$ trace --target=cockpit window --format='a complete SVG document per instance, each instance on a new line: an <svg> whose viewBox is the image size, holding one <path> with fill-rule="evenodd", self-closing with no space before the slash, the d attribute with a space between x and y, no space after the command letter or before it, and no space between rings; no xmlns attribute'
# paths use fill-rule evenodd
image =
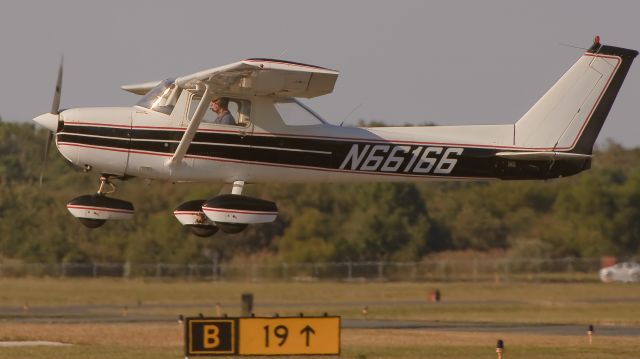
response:
<svg viewBox="0 0 640 359"><path fill-rule="evenodd" d="M172 111L179 96L179 89L175 84L175 79L166 79L148 92L136 105L142 107L169 115Z"/></svg>
<svg viewBox="0 0 640 359"><path fill-rule="evenodd" d="M299 126L318 125L326 123L320 116L296 99L287 99L287 100L276 102L275 105L277 111L285 124L291 126Z"/></svg>

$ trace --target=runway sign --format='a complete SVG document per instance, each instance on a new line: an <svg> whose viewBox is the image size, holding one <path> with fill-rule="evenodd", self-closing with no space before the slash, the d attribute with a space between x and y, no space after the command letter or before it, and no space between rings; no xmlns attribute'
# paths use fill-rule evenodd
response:
<svg viewBox="0 0 640 359"><path fill-rule="evenodd" d="M185 324L186 356L243 355L340 355L340 317L322 317L257 317L235 318L186 318Z"/></svg>
<svg viewBox="0 0 640 359"><path fill-rule="evenodd" d="M306 355L331 354L338 355L340 351L340 317L277 317L275 318L240 318L239 323L239 355Z"/></svg>
<svg viewBox="0 0 640 359"><path fill-rule="evenodd" d="M186 318L185 323L185 332L186 356L234 355L237 354L237 319L205 318Z"/></svg>

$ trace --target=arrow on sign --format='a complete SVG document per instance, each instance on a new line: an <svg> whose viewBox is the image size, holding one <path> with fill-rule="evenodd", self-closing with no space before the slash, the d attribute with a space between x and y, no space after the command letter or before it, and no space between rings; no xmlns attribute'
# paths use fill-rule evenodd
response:
<svg viewBox="0 0 640 359"><path fill-rule="evenodd" d="M307 325L307 326L303 328L300 332L300 334L306 334L306 346L309 347L310 343L310 334L315 334L315 332L313 328L311 326Z"/></svg>

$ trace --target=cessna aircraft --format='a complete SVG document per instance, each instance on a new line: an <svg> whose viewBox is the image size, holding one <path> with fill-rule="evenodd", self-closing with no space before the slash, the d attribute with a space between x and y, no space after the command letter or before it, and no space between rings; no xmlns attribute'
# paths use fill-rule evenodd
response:
<svg viewBox="0 0 640 359"><path fill-rule="evenodd" d="M296 98L311 98L331 93L339 73L328 68L281 60L253 58L173 79L123 86L124 90L143 96L134 107L83 108L59 110L62 69L61 64L51 111L33 119L51 131L46 152L53 138L60 153L74 165L100 174L100 185L96 194L80 196L68 202L67 209L85 225L91 228L99 227L107 221L131 218L135 209L130 202L108 197L116 189L111 180L135 177L180 182L221 182L232 185L231 193L182 203L173 211L178 220L199 236L211 236L219 230L229 233L241 232L248 224L273 222L278 214L276 203L242 195L243 186L248 183L285 182L350 182L503 179L547 179L573 175L590 168L593 145L638 51L603 45L597 36L594 43L532 108L513 124L453 126L356 128L331 125ZM231 124L218 124L208 108L214 99L224 99L235 122Z"/></svg>

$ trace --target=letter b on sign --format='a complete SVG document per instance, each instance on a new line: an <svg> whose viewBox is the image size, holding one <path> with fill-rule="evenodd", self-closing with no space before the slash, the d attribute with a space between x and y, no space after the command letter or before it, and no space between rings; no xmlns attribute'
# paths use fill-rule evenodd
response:
<svg viewBox="0 0 640 359"><path fill-rule="evenodd" d="M186 356L201 355L223 355L236 354L237 350L237 340L236 335L237 319L205 318L187 318L186 323Z"/></svg>
<svg viewBox="0 0 640 359"><path fill-rule="evenodd" d="M203 325L203 348L208 349L214 349L220 345L220 337L219 339L220 330L217 325Z"/></svg>

